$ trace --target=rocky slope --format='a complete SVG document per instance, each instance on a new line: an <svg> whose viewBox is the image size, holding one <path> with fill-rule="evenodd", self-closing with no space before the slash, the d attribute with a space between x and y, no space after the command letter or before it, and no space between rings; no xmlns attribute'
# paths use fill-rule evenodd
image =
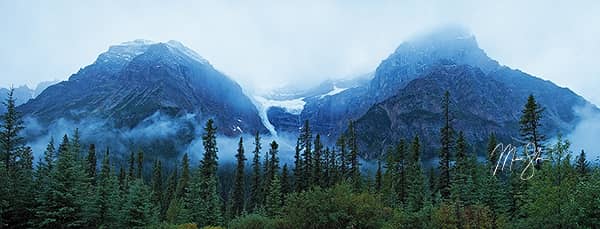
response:
<svg viewBox="0 0 600 229"><path fill-rule="evenodd" d="M402 138L411 138L418 133L428 148L424 156L433 157L438 146L441 115L440 111L441 97L447 89L451 92L454 105L456 129L466 131L467 139L473 143L473 147L480 148L491 132L496 132L504 142L513 142L514 138L518 138L518 119L525 100L529 94L534 94L538 100L546 109L543 124L550 137L559 132L568 133L575 127L579 120L574 110L577 107L591 105L586 100L566 88L562 88L552 83L502 65L489 57L478 45L474 36L459 28L446 28L425 36L417 37L402 44L378 66L371 81L365 85L346 90L334 96L305 98L306 104L297 119L302 120L308 119L312 123L315 131L334 138L344 131L349 119L357 120L357 127L363 135L360 145L365 158L374 158L381 154L387 146L395 144ZM284 130L292 130L289 114L274 110L269 117L275 127Z"/></svg>
<svg viewBox="0 0 600 229"><path fill-rule="evenodd" d="M28 116L34 118L43 126L49 126L60 120L68 120L74 123L88 123L92 120L101 120L104 127L108 126L123 132L140 128L170 119L185 120L184 124L162 126L167 129L183 128L184 132L177 132L175 137L183 146L196 137L204 121L214 117L219 133L230 136L257 131L266 133L266 129L262 124L256 108L237 83L212 67L205 59L176 41L171 41L164 43L137 40L110 47L108 51L100 55L95 62L72 75L68 81L61 82L46 89L39 96L20 106L19 110ZM166 131L153 129L147 131Z"/></svg>

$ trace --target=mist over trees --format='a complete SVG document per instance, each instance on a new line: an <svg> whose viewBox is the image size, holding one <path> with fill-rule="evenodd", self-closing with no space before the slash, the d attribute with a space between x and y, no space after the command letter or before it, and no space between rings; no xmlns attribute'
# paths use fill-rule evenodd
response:
<svg viewBox="0 0 600 229"><path fill-rule="evenodd" d="M226 228L528 228L533 227L566 228L600 228L600 168L587 160L585 150L573 155L568 140L561 137L547 142L538 122L544 117L543 105L536 102L534 95L529 97L520 118L521 140L534 145L530 150L508 155L498 150L500 142L491 133L485 159L477 158L463 132L452 125L451 95L447 92L441 100L445 125L440 131L439 164L428 167L421 162L424 148L419 136L409 136L388 147L387 153L378 158L375 175L362 172L355 124L351 119L346 130L333 145L324 145L320 133L313 133L307 120L300 129L292 163L281 163L280 146L277 141L264 142L257 131L252 139L239 138L235 155L235 167L219 166L217 127L212 120L206 121L201 139L204 149L199 165L192 167L189 155L184 153L179 161L165 161L147 156L139 149L116 161L110 146L100 149L95 144L83 145L78 130L65 134L59 139L50 139L40 158L36 158L21 136L24 125L16 108L11 90L5 103L7 112L1 116L0 135L0 228ZM511 169L499 169L508 156ZM523 179L522 172L532 173L531 179ZM244 151L244 144L254 146L251 152ZM540 159L527 157L541 151Z"/></svg>

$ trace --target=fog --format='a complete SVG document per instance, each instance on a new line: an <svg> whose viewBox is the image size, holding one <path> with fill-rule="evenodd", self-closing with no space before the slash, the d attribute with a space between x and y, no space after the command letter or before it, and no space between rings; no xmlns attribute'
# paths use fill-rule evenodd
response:
<svg viewBox="0 0 600 229"><path fill-rule="evenodd" d="M571 149L575 155L579 155L582 149L586 152L587 159L596 162L600 162L600 114L597 112L593 112L594 108L590 107L578 107L574 109L578 115L582 118L582 120L571 133L565 137L571 142ZM550 142L553 144L555 142Z"/></svg>
<svg viewBox="0 0 600 229"><path fill-rule="evenodd" d="M77 127L81 137L83 155L87 153L89 144L95 144L97 154L101 154L109 147L113 157L126 157L131 152L136 152L142 148L147 153L161 143L174 142L174 152L153 152L156 154L146 155L147 160L162 159L168 167L180 160L184 153L189 154L192 165L197 165L201 159L204 152L202 141L203 129L205 121L198 121L194 115L190 114L172 118L159 112L158 111L132 128L117 128L112 122L100 119L88 118L78 121L62 119L53 122L47 126L41 124L37 119L30 117L24 117L25 128L23 132L27 140L27 145L32 147L36 161L41 158L51 138L55 140L55 149L61 143L63 135L67 134L71 140L74 132ZM239 137L243 137L245 154L249 164L253 156L254 144L254 135L247 133L237 137L230 137L222 135L217 136L219 162L224 164L234 162L238 147ZM261 136L261 162L265 161L263 157L270 148L270 143L275 140L279 145L279 156L282 167L286 162L290 167L292 165L297 135L293 134L282 133L277 136Z"/></svg>
<svg viewBox="0 0 600 229"><path fill-rule="evenodd" d="M155 1L0 1L0 26L3 34L0 39L0 86L28 84L32 86L41 81L57 79L63 80L82 67L89 64L110 45L141 38L158 41L179 40L207 59L218 69L226 73L239 82L248 90L255 93L286 85L310 85L329 78L338 78L370 72L403 41L414 35L444 24L460 24L470 29L476 36L482 48L501 63L553 81L562 86L567 86L596 104L600 104L600 69L596 67L597 53L600 53L600 26L596 25L600 18L600 1L511 1L293 1Z"/></svg>

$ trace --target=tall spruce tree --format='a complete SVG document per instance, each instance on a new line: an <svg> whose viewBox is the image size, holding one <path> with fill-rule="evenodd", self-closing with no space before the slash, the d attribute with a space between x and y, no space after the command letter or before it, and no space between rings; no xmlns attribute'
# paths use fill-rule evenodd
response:
<svg viewBox="0 0 600 229"><path fill-rule="evenodd" d="M46 206L36 213L42 220L39 226L55 228L58 227L81 227L86 225L83 208L87 203L88 197L88 193L86 189L86 175L81 165L77 160L75 155L70 149L69 138L65 134L63 140L59 147L56 168L52 170L49 189L49 197L46 203L42 204Z"/></svg>
<svg viewBox="0 0 600 229"><path fill-rule="evenodd" d="M23 122L21 118L21 114L16 110L15 99L13 96L14 88L11 88L8 93L8 97L3 103L6 108L6 112L0 116L0 157L9 172L9 174L14 167L15 160L17 156L17 152L24 146L24 138L19 135L20 131L24 129Z"/></svg>
<svg viewBox="0 0 600 229"><path fill-rule="evenodd" d="M146 186L141 179L136 179L131 184L127 193L127 196L121 210L120 215L121 228L144 228L158 223L158 209L152 204L151 197L152 192L149 187Z"/></svg>
<svg viewBox="0 0 600 229"><path fill-rule="evenodd" d="M493 132L489 137L487 148L487 156L490 173L491 171L492 173L496 166L499 159L500 152L495 152L495 150L498 144L496 136Z"/></svg>
<svg viewBox="0 0 600 229"><path fill-rule="evenodd" d="M241 136L239 140L237 154L235 155L237 163L234 180L234 184L232 196L232 208L231 210L234 217L241 215L242 212L244 212L245 205L245 191L244 189L245 185L244 180L245 182L245 177L244 173L245 169L245 163L246 159L244 154L243 139Z"/></svg>
<svg viewBox="0 0 600 229"><path fill-rule="evenodd" d="M309 187L313 184L312 176L314 164L312 146L312 133L310 127L309 121L305 120L303 127L302 127L300 136L301 146L303 150L302 153L303 162L302 164L303 166L302 171L303 173L300 180L298 181L302 183L303 190Z"/></svg>
<svg viewBox="0 0 600 229"><path fill-rule="evenodd" d="M263 180L263 186L262 191L264 195L263 203L266 204L267 196L271 188L271 183L276 175L278 174L279 170L279 165L278 150L279 144L275 141L270 142L270 148L265 158L270 158L267 160L265 160L265 177Z"/></svg>
<svg viewBox="0 0 600 229"><path fill-rule="evenodd" d="M290 179L289 174L289 170L287 164L284 164L283 169L282 167L281 184L281 192L282 198L284 201L285 203L285 196L289 194L293 191L292 188Z"/></svg>
<svg viewBox="0 0 600 229"><path fill-rule="evenodd" d="M406 206L408 210L414 212L418 211L422 209L427 199L425 183L425 177L423 173L420 158L420 153L421 149L419 137L415 136L411 146L411 152L408 160L407 179L407 202Z"/></svg>
<svg viewBox="0 0 600 229"><path fill-rule="evenodd" d="M260 201L262 198L262 186L261 171L260 156L260 152L262 148L261 143L261 139L258 130L255 134L254 142L254 146L252 165L252 174L250 186L250 196L249 200L248 207L252 211L257 209L260 205Z"/></svg>
<svg viewBox="0 0 600 229"><path fill-rule="evenodd" d="M81 137L78 128L75 128L71 142L71 150L75 156L75 157L79 159L81 156Z"/></svg>
<svg viewBox="0 0 600 229"><path fill-rule="evenodd" d="M281 186L279 176L280 175L276 174L275 175L270 183L270 186L266 195L265 208L267 216L268 216L272 217L281 215L281 209L283 205L283 201L281 193Z"/></svg>
<svg viewBox="0 0 600 229"><path fill-rule="evenodd" d="M204 129L205 132L202 138L205 151L201 163L200 172L201 178L199 186L200 197L203 202L199 209L198 214L199 218L195 219L199 226L206 226L210 225L217 226L222 224L221 201L217 191L217 175L218 161L217 153L218 151L216 139L216 128L212 119L209 118Z"/></svg>
<svg viewBox="0 0 600 229"><path fill-rule="evenodd" d="M161 207L161 219L166 219L166 213L170 204L176 197L178 177L178 172L177 165L175 165L172 170L168 178L167 178L165 190L163 194L162 202Z"/></svg>
<svg viewBox="0 0 600 229"><path fill-rule="evenodd" d="M178 181L177 185L175 198L182 198L184 195L188 190L190 180L190 176L189 159L187 152L183 155L182 162L182 172L181 176Z"/></svg>
<svg viewBox="0 0 600 229"><path fill-rule="evenodd" d="M130 154L129 161L128 176L129 180L134 180L135 178L135 155L133 151Z"/></svg>
<svg viewBox="0 0 600 229"><path fill-rule="evenodd" d="M544 146L545 136L542 134L541 129L542 124L541 123L542 116L544 109L541 105L537 103L535 97L530 94L525 105L519 122L520 124L521 140L527 143L531 143L533 147L532 151L544 150ZM538 159L535 165L539 165L540 161ZM534 152L530 152L531 156Z"/></svg>
<svg viewBox="0 0 600 229"><path fill-rule="evenodd" d="M382 171L381 160L377 160L377 169L375 177L375 191L376 193L380 193L382 189L382 185L383 179Z"/></svg>
<svg viewBox="0 0 600 229"><path fill-rule="evenodd" d="M143 170L144 154L142 150L141 149L138 151L137 158L137 173L136 177L137 179L141 179L143 182Z"/></svg>
<svg viewBox="0 0 600 229"><path fill-rule="evenodd" d="M455 202L461 205L470 205L475 198L474 193L473 173L472 169L476 166L470 163L469 156L467 150L467 145L466 140L462 131L460 131L456 143L456 161L454 165L453 170L454 174L453 179L451 186L451 195Z"/></svg>
<svg viewBox="0 0 600 229"><path fill-rule="evenodd" d="M339 173L341 180L346 180L348 176L348 169L347 167L348 163L346 142L346 138L344 134L341 134L339 138L337 139L336 144L339 150Z"/></svg>
<svg viewBox="0 0 600 229"><path fill-rule="evenodd" d="M96 186L96 172L97 160L95 150L95 146L94 144L90 144L86 161L86 170L87 174L91 181L92 185Z"/></svg>
<svg viewBox="0 0 600 229"><path fill-rule="evenodd" d="M38 215L38 213L44 213L54 210L50 208L51 194L50 183L51 185L52 172L55 167L56 151L54 144L54 140L55 139L51 138L44 153L43 159L39 161L36 172L36 201L35 199L36 207L35 206L36 219L35 226L40 227L44 225L44 220L43 215Z"/></svg>
<svg viewBox="0 0 600 229"><path fill-rule="evenodd" d="M162 164L160 160L155 160L154 167L153 165L152 177L151 181L152 195L151 200L154 206L160 208L158 209L162 209L161 203L162 205L163 189L163 183L162 168Z"/></svg>
<svg viewBox="0 0 600 229"><path fill-rule="evenodd" d="M444 117L444 126L441 130L441 141L440 160L438 169L440 174L438 181L439 182L438 189L443 199L448 199L450 196L450 184L451 180L450 175L450 161L453 138L453 130L451 126L450 109L450 95L448 91L446 91L442 100L442 105Z"/></svg>
<svg viewBox="0 0 600 229"><path fill-rule="evenodd" d="M586 177L589 173L590 169L589 168L589 163L586 159L586 154L584 150L581 150L581 152L577 157L575 166L575 170L576 170L580 177Z"/></svg>
<svg viewBox="0 0 600 229"><path fill-rule="evenodd" d="M109 159L109 150L108 147L102 161L96 192L96 202L97 218L96 222L99 227L114 227L118 225L116 223L119 219L119 205L121 204L119 194L119 190L116 178L112 172Z"/></svg>
<svg viewBox="0 0 600 229"><path fill-rule="evenodd" d="M349 171L349 175L350 179L355 191L361 190L361 179L359 157L358 146L355 127L354 126L354 121L350 120L348 127L348 135L349 157L349 162L350 166Z"/></svg>
<svg viewBox="0 0 600 229"><path fill-rule="evenodd" d="M304 177L303 166L304 168L303 161L301 154L300 138L299 138L296 143L295 149L294 162L294 167L293 171L294 179L294 190L297 192L304 190L303 183Z"/></svg>
<svg viewBox="0 0 600 229"><path fill-rule="evenodd" d="M323 186L323 170L322 155L323 145L321 142L320 134L317 134L314 141L314 145L313 160L312 165L313 163L313 170L311 176L311 180L313 181L313 185L319 186Z"/></svg>

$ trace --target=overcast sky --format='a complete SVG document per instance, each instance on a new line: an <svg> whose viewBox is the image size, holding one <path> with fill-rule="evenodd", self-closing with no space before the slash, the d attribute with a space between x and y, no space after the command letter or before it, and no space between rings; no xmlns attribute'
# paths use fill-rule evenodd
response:
<svg viewBox="0 0 600 229"><path fill-rule="evenodd" d="M404 40L435 27L447 24L460 24L470 29L488 55L504 64L568 87L595 103L600 104L600 6L600 1L527 1L473 1L469 2L451 1L271 1L258 2L242 1L189 2L173 1L0 1L0 86L27 84L31 86L43 81L56 79L63 80L79 69L93 62L99 53L104 52L110 45L141 38L157 41L178 40L199 53L217 68L237 80L249 90L263 91L286 84L305 84L327 78L337 78L370 72Z"/></svg>

